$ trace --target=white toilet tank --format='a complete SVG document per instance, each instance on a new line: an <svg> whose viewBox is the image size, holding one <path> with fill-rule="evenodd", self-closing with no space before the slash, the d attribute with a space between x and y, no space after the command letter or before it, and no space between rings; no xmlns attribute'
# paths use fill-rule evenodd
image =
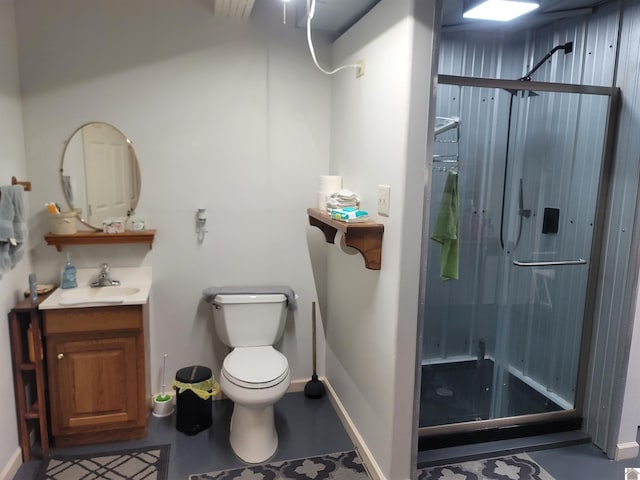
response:
<svg viewBox="0 0 640 480"><path fill-rule="evenodd" d="M282 294L218 294L212 304L215 327L220 340L226 345L234 348L239 347L259 346L272 345L280 339L283 333L286 319L286 296Z"/></svg>

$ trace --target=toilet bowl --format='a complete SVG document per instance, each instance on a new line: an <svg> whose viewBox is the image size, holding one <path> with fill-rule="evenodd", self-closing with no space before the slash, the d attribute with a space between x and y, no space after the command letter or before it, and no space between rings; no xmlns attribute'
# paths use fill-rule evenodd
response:
<svg viewBox="0 0 640 480"><path fill-rule="evenodd" d="M278 448L278 438L275 426L273 405L285 394L290 384L290 374L287 358L273 347L283 335L288 310L295 307L293 292L289 287L213 287L205 291L205 296L212 305L215 328L219 339L233 350L223 360L219 382L223 393L235 403L230 426L230 445L238 457L248 463L261 463L273 456Z"/></svg>
<svg viewBox="0 0 640 480"><path fill-rule="evenodd" d="M220 378L221 390L235 403L230 426L230 444L235 454L247 463L261 463L273 456L277 450L278 438L275 426L273 405L286 393L290 383L290 373L286 357L269 345L258 347L240 347L233 350L224 360Z"/></svg>

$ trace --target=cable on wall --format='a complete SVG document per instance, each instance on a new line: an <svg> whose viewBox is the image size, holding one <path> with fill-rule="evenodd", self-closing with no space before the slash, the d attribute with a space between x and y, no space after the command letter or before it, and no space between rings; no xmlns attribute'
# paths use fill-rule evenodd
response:
<svg viewBox="0 0 640 480"><path fill-rule="evenodd" d="M350 68L356 69L356 76L359 77L364 75L364 62L362 61L355 64L347 64L330 71L323 68L318 62L313 44L311 33L311 22L315 14L315 8L316 0L307 0L307 18L306 25L308 46L313 60L317 68L323 73L327 75L332 75L342 70Z"/></svg>

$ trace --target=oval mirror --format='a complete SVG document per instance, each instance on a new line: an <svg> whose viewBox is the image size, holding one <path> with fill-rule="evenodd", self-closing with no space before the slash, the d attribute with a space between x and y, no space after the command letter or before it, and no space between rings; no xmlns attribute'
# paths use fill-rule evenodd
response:
<svg viewBox="0 0 640 480"><path fill-rule="evenodd" d="M141 188L141 178L138 160L131 142L124 134L112 125L102 122L92 122L79 127L71 136L64 149L61 168L62 188L70 208L77 210L82 221L93 228L102 229L102 222L109 217L123 218L132 215L137 206Z"/></svg>

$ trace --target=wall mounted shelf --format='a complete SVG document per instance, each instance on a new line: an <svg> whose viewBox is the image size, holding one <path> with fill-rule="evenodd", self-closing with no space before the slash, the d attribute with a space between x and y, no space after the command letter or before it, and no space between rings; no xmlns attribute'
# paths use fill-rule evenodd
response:
<svg viewBox="0 0 640 480"><path fill-rule="evenodd" d="M146 230L139 232L128 232L113 234L109 234L96 231L84 231L66 235L61 235L49 233L44 237L48 245L54 245L59 252L65 246L108 244L147 244L151 250L156 230Z"/></svg>
<svg viewBox="0 0 640 480"><path fill-rule="evenodd" d="M359 251L364 258L366 268L374 270L381 270L381 254L384 225L370 220L365 222L351 223L344 222L332 219L328 214L323 212L319 209L312 208L308 208L309 224L322 229L327 243L335 243L335 236L338 231L342 232L344 236L346 245Z"/></svg>

